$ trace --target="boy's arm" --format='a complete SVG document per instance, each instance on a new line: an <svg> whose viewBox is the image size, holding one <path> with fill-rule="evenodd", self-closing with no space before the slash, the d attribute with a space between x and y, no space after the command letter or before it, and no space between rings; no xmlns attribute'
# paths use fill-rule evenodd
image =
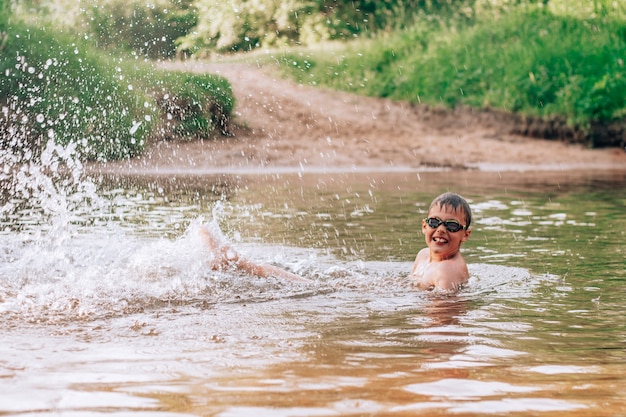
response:
<svg viewBox="0 0 626 417"><path fill-rule="evenodd" d="M423 248L425 249L420 250L416 256L416 257L411 270L410 275L414 275L418 267L421 263L426 261L425 257L428 253L428 248Z"/></svg>
<svg viewBox="0 0 626 417"><path fill-rule="evenodd" d="M210 259L212 269L216 270L220 270L228 267L231 262L239 260L239 255L230 244L223 242L206 227L201 227L199 232L204 242L212 256Z"/></svg>

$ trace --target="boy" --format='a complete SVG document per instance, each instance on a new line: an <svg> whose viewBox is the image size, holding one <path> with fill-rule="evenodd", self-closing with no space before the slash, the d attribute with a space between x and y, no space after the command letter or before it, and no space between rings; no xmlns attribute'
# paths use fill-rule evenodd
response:
<svg viewBox="0 0 626 417"><path fill-rule="evenodd" d="M422 221L422 229L427 247L421 250L417 255L411 271L410 277L415 279L415 283L418 288L425 290L442 289L440 290L456 291L469 280L469 274L467 266L460 252L461 244L470 238L471 209L465 199L454 193L444 193L434 199L429 208L427 217Z"/></svg>
<svg viewBox="0 0 626 417"><path fill-rule="evenodd" d="M469 275L466 263L460 253L460 247L463 242L467 241L470 235L471 211L467 202L459 195L452 193L444 193L433 200L428 211L428 217L422 221L422 229L428 247L423 249L418 253L411 271L410 277L415 279L416 287L425 290L439 289L456 291L468 280ZM233 267L248 274L263 277L272 276L300 282L312 282L306 279L275 266L267 264L257 264L239 255L231 245L217 237L207 228L203 227L200 232L209 250L213 256L211 260L211 266L215 271Z"/></svg>

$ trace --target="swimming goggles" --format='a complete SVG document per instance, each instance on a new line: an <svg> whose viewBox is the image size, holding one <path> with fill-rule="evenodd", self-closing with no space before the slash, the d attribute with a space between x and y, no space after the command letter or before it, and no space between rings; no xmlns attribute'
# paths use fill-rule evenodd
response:
<svg viewBox="0 0 626 417"><path fill-rule="evenodd" d="M457 232L461 230L466 230L468 226L463 226L458 222L454 220L448 220L444 221L439 218L435 217L424 218L424 222L430 227L434 229L438 228L442 224L445 226L446 230L453 233Z"/></svg>

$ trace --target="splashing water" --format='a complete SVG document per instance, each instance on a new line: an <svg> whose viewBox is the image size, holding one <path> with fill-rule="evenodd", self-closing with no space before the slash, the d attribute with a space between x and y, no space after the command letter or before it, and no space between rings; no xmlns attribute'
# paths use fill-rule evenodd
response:
<svg viewBox="0 0 626 417"><path fill-rule="evenodd" d="M98 196L92 181L83 178L80 164L74 163L72 150L48 143L38 165L32 161L14 172L18 174L12 183L15 198L4 206L4 213L14 213L10 221L21 222L21 227L6 228L0 240L0 313L13 327L23 321L52 323L130 315L149 309L159 309L174 306L204 306L222 303L262 301L343 290L366 292L358 297L397 296L398 291L409 292L409 301L399 297L400 303L414 303L416 297L405 277L410 265L397 262L338 261L335 257L308 249L279 247L265 244L244 244L236 231L229 240L218 224L230 215L230 209L221 201L213 205L210 221L206 222L202 216L194 219L180 237L172 239L137 236L109 218L114 202ZM209 227L220 239L238 242L246 255L255 260L277 264L314 280L313 284L299 285L274 279L255 279L232 270L215 272L209 267L211 254L205 246L198 231L200 227ZM476 265L472 265L473 276L471 292L495 291L506 283L529 281L528 271ZM69 173L61 169L61 164L74 168ZM27 222L21 217L25 212L31 219Z"/></svg>
<svg viewBox="0 0 626 417"><path fill-rule="evenodd" d="M4 154L2 215L3 229L0 233L0 325L4 330L0 373L8 398L0 412L81 412L118 410L129 415L169 409L173 392L182 397L189 413L218 415L211 406L240 416L258 411L269 415L275 410L261 407L271 397L273 407L288 392L315 400L320 410L363 410L362 399L328 405L329 394L345 399L361 391L373 398L370 410L386 410L389 390L396 391L396 409L411 410L430 396L428 407L467 409L499 401L500 409L571 411L584 407L572 398L549 402L561 385L545 384L541 372L581 372L587 376L604 373L568 357L562 360L543 346L562 341L545 336L543 317L553 320L559 314L545 314L572 291L554 274L535 275L521 267L470 263L470 285L454 298L414 291L407 279L410 263L396 260L349 260L324 250L264 243L258 234L246 239L231 225L296 219L282 207L223 200L211 203L206 221L203 209L176 212L187 220L175 238L162 237L160 225L143 235L136 223L145 208L135 195L103 191L85 175L73 148L55 145L50 139L41 154ZM235 270L214 271L198 229L206 226L221 239L234 243L238 252L261 263L273 263L314 281L306 284L245 276ZM501 237L513 229L528 227L532 209L511 208L494 200L475 204L479 228ZM338 211L325 205L322 229L361 228L358 218L378 214L378 210L357 211L337 197ZM304 219L317 218L322 209L305 205L291 210ZM458 386L477 386L473 393L455 396ZM497 255L519 254L508 244L499 248ZM99 409L96 400L113 392L116 396ZM474 259L487 258L491 252L474 249ZM376 236L389 235L387 220L377 220L386 229ZM84 405L75 406L68 398L85 398ZM348 221L341 227L334 217L337 213ZM155 210L160 217L172 214L162 207ZM336 244L351 247L343 235ZM548 398L538 404L535 392ZM147 405L145 398L163 398ZM551 214L556 224L564 216ZM41 399L34 405L26 399L30 397ZM308 415L316 409L303 407Z"/></svg>
<svg viewBox="0 0 626 417"><path fill-rule="evenodd" d="M53 131L50 131L46 146L39 152L31 147L27 138L27 132L24 126L17 128L11 126L5 132L7 136L0 151L0 165L2 169L0 176L0 183L3 191L0 210L4 227L25 227L29 224L40 226L48 224L59 229L65 229L70 222L78 220L80 214L99 212L107 204L96 194L96 187L90 179L84 178L82 164L78 157L75 144L71 143L66 146L55 144Z"/></svg>
<svg viewBox="0 0 626 417"><path fill-rule="evenodd" d="M225 202L218 202L212 206L212 218L206 224L202 216L192 219L182 235L175 239L141 237L123 227L123 219L115 219L115 206L126 202L101 196L93 180L85 176L76 146L55 144L53 130L49 133L45 147L39 152L32 151L27 139L26 125L14 124L8 130L0 158L3 169L0 176L3 192L0 210L3 228L0 238L0 312L7 326L15 326L22 321L52 323L130 315L146 310L173 306L204 306L221 303L261 301L345 290L366 290L368 297L398 297L398 291L410 294L405 302L411 305L416 300L406 276L409 265L396 262L346 262L324 253L295 247L289 248L260 244L241 244L246 255L260 262L275 263L314 280L312 285L287 283L274 279L252 279L234 271L214 271L209 267L210 255L198 232L200 227L208 227L222 240L228 239L218 224L230 214ZM472 292L494 291L499 285L529 281L528 271L474 265ZM235 231L231 239L239 243L241 236Z"/></svg>

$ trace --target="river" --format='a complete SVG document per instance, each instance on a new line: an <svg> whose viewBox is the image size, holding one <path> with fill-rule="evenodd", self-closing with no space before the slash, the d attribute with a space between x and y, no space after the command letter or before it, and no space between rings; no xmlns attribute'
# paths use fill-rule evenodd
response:
<svg viewBox="0 0 626 417"><path fill-rule="evenodd" d="M340 172L237 172L210 175L94 176L87 187L59 188L34 202L17 204L12 215L4 218L0 240L0 416L247 416L422 415L609 416L626 415L626 328L624 286L626 279L626 171L553 171L542 173L428 170L366 171ZM457 191L469 200L474 216L471 239L462 246L472 277L468 286L455 296L415 291L407 277L416 253L424 244L419 225L433 197L444 191ZM306 284L244 276L235 271L214 272L207 266L207 252L197 231L204 223L216 226L246 257L284 267L313 281Z"/></svg>

